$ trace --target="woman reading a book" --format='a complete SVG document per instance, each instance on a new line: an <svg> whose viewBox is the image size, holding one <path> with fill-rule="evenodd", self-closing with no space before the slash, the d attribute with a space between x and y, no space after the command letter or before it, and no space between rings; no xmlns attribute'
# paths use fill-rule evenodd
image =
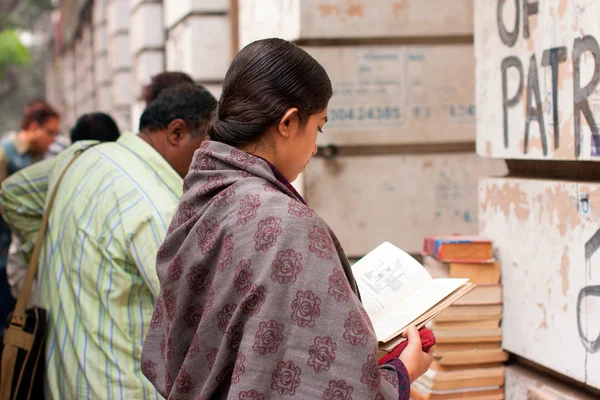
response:
<svg viewBox="0 0 600 400"><path fill-rule="evenodd" d="M306 203L290 184L304 169L316 151L316 139L327 120L327 106L332 94L331 83L323 67L302 49L284 40L268 39L251 43L236 56L225 77L222 95L209 127L210 141L205 141L197 152L184 184L184 194L157 258L157 268L161 289L142 353L142 371L164 397L180 399L220 399L253 400L295 396L301 399L409 399L410 382L426 371L431 361L431 355L422 351L418 332L413 328L408 333L409 345L399 357L379 366L375 356L378 343L367 315L361 303L349 263L332 230Z"/></svg>

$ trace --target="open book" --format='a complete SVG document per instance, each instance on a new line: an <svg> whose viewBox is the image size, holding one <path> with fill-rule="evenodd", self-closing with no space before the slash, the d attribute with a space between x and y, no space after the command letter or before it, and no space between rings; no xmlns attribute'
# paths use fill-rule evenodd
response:
<svg viewBox="0 0 600 400"><path fill-rule="evenodd" d="M385 351L390 351L403 340L400 335L405 332L409 326L414 325L420 328L476 286L467 279L453 279L445 278L433 279L423 266L408 254L388 242L385 242L379 246L353 265L352 269L359 289L363 304L373 324L380 348Z"/></svg>

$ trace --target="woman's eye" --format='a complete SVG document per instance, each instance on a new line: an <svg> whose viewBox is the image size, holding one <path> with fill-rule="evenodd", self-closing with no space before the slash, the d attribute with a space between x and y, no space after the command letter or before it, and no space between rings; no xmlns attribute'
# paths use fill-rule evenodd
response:
<svg viewBox="0 0 600 400"><path fill-rule="evenodd" d="M322 128L318 128L318 132L320 133L324 133L323 132Z"/></svg>

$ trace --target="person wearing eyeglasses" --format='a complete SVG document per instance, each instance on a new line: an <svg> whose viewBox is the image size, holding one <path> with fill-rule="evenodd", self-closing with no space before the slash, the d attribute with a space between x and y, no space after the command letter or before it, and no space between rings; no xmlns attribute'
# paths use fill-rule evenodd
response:
<svg viewBox="0 0 600 400"><path fill-rule="evenodd" d="M27 109L21 121L20 131L11 135L0 141L0 183L9 176L41 159L43 155L54 141L59 133L60 117L56 111L49 107ZM0 339L2 338L4 327L3 323L14 308L15 301L11 294L6 272L7 259L11 241L11 230L4 220L0 219Z"/></svg>

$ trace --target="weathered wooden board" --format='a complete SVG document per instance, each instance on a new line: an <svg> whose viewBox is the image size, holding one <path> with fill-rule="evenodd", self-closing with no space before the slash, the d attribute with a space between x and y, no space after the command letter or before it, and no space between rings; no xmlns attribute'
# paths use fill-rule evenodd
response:
<svg viewBox="0 0 600 400"><path fill-rule="evenodd" d="M514 365L505 368L505 398L508 400L592 400L594 397L566 384L557 382L556 380L521 366Z"/></svg>
<svg viewBox="0 0 600 400"><path fill-rule="evenodd" d="M579 306L577 297L600 287L600 219L600 184L506 178L481 179L479 187L479 208L480 234L493 239L502 268L504 309L503 324L503 347L509 351L593 387L600 388L600 340L594 347L589 343L600 336L600 294L588 295Z"/></svg>
<svg viewBox="0 0 600 400"><path fill-rule="evenodd" d="M222 13L226 12L229 7L229 0L163 0L164 10L164 24L168 30L177 24L183 19L192 14L199 14L203 13L207 14Z"/></svg>
<svg viewBox="0 0 600 400"><path fill-rule="evenodd" d="M288 40L306 39L416 37L455 35L471 35L473 31L473 6L471 0L454 0L450 2L435 0L239 0L240 42L244 45L258 39L269 37L281 37Z"/></svg>
<svg viewBox="0 0 600 400"><path fill-rule="evenodd" d="M451 154L433 154L358 156L341 156L331 160L313 157L304 176L304 193L308 203L329 223L350 256L363 256L384 241L389 241L410 253L420 253L424 237L429 234L464 233L477 233L477 181L480 176L502 175L506 172L504 162L496 160L484 160L472 153L455 153Z"/></svg>
<svg viewBox="0 0 600 400"><path fill-rule="evenodd" d="M231 35L230 22L228 16L190 16L182 21L169 31L166 46L167 69L182 71L188 73L196 80L218 81L223 79L231 60Z"/></svg>
<svg viewBox="0 0 600 400"><path fill-rule="evenodd" d="M477 107L477 150L480 155L488 157L520 159L600 160L600 136L598 130L600 119L600 87L597 82L600 77L600 25L598 19L600 4L597 0L561 0L543 1L521 0L475 0L476 101Z"/></svg>
<svg viewBox="0 0 600 400"><path fill-rule="evenodd" d="M334 95L329 105L328 114L329 121L324 128L327 134L319 136L319 144L358 145L469 142L475 141L474 70L473 47L469 45L440 45L436 46L372 46L308 47L304 48L321 63L329 74L334 90Z"/></svg>

